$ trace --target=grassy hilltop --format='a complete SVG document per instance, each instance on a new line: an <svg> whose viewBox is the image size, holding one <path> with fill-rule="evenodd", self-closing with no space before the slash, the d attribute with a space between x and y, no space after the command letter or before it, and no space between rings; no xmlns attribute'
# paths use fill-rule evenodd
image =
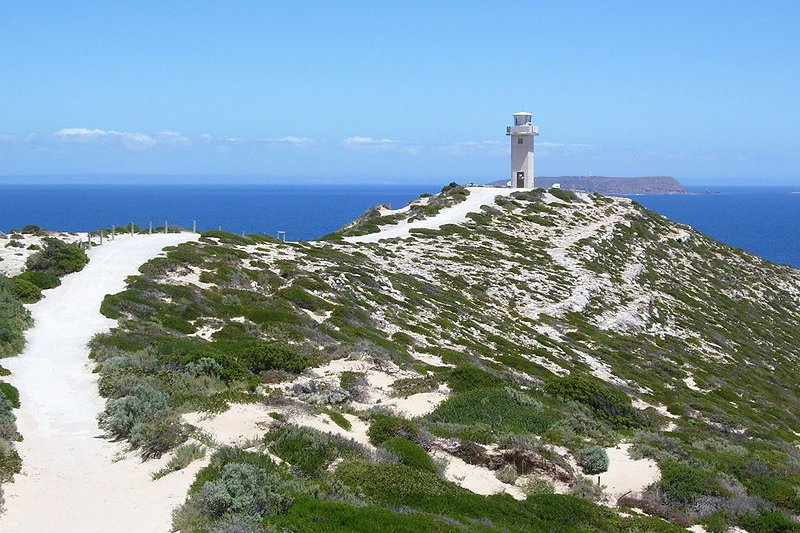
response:
<svg viewBox="0 0 800 533"><path fill-rule="evenodd" d="M206 454L210 459L193 484L186 504L175 513L174 527L181 531L609 531L677 531L696 522L715 532L734 524L751 531L795 531L793 517L800 512L800 421L796 367L800 333L800 272L734 249L640 207L633 201L552 189L517 192L457 223L434 230L412 230L411 238L362 245L344 241L340 232L321 242L281 243L267 237L208 232L198 242L181 245L142 266L124 292L106 297L102 312L121 321L117 329L93 341L102 394L109 399L100 423L110 436L126 440L146 458L176 452L163 476ZM622 444L636 464L657 464L654 481L628 494L611 494L595 481L608 467L608 453ZM258 419L259 437L230 443L199 422L198 411L222 417L231 404ZM466 197L468 190L449 188L406 216L427 216ZM343 234L368 234L390 221L377 208ZM480 495L470 479L488 479L506 494Z"/></svg>

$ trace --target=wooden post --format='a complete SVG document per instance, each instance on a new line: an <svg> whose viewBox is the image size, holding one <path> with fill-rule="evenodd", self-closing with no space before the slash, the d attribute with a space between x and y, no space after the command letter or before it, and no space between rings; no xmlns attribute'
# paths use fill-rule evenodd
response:
<svg viewBox="0 0 800 533"><path fill-rule="evenodd" d="M113 224L111 227L111 239L112 241L115 240L115 227Z"/></svg>
<svg viewBox="0 0 800 533"><path fill-rule="evenodd" d="M92 246L91 237L90 233L87 233L87 248L90 249L91 249Z"/></svg>
<svg viewBox="0 0 800 533"><path fill-rule="evenodd" d="M100 243L98 244L102 245L104 240L104 231L102 228L100 231Z"/></svg>

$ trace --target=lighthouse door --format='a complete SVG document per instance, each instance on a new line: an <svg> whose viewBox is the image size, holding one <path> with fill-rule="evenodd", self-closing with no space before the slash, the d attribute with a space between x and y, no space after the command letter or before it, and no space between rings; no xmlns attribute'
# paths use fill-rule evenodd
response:
<svg viewBox="0 0 800 533"><path fill-rule="evenodd" d="M524 171L520 171L516 173L516 187L519 188L524 188L525 184L524 175Z"/></svg>

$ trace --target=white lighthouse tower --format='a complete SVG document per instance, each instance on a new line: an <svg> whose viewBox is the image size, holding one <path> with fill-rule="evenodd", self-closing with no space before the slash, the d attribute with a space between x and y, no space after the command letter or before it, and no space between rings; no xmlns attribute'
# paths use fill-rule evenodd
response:
<svg viewBox="0 0 800 533"><path fill-rule="evenodd" d="M527 112L514 113L514 125L508 126L506 134L511 137L511 169L510 182L512 188L534 188L534 137L539 134L538 127L532 124L532 114Z"/></svg>

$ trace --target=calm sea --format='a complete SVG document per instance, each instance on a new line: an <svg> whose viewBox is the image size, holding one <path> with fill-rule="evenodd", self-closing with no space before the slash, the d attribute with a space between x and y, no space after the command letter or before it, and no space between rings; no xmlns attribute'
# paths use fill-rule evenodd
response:
<svg viewBox="0 0 800 533"><path fill-rule="evenodd" d="M78 231L129 223L162 225L167 219L171 225L190 227L195 220L201 230L219 228L236 233L265 233L273 235L282 229L290 240L313 239L334 231L373 205L386 202L397 209L424 192L437 192L441 185L172 185L24 185L0 184L0 230L6 231L29 224L67 231ZM659 196L635 196L636 201L674 220L688 224L713 237L771 260L800 267L800 195L791 195L792 188L768 187L714 188L695 187L691 195Z"/></svg>

